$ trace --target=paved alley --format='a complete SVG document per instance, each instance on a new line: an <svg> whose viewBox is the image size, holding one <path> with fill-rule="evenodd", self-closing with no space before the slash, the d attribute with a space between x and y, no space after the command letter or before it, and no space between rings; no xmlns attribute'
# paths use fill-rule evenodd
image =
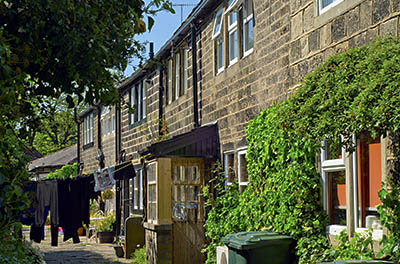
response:
<svg viewBox="0 0 400 264"><path fill-rule="evenodd" d="M58 247L52 247L51 245L50 232L46 232L45 240L40 243L33 243L33 247L38 247L42 253L47 264L96 264L121 263L130 263L131 261L124 258L117 258L114 251L112 244L102 244L96 243L95 239L88 239L84 236L80 238L81 242L77 244L73 244L71 239L65 242L62 241L63 236L59 236L58 241ZM24 236L29 240L29 230L24 231Z"/></svg>

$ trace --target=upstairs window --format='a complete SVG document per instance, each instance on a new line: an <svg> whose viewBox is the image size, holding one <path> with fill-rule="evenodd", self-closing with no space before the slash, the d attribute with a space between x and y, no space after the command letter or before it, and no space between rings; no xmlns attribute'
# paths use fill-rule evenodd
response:
<svg viewBox="0 0 400 264"><path fill-rule="evenodd" d="M217 74L224 70L224 45L223 34L221 34L222 28L222 20L223 16L222 14L223 10L222 6L216 13L215 17L213 33L212 39L214 40L215 50L215 62L216 60L215 69Z"/></svg>
<svg viewBox="0 0 400 264"><path fill-rule="evenodd" d="M243 56L246 56L252 52L254 43L253 38L253 30L254 24L253 19L254 15L253 14L253 10L252 1L250 0L246 0L244 1L243 14Z"/></svg>
<svg viewBox="0 0 400 264"><path fill-rule="evenodd" d="M93 143L93 113L90 113L84 117L83 128L83 144L84 146L89 144L92 143Z"/></svg>
<svg viewBox="0 0 400 264"><path fill-rule="evenodd" d="M143 80L141 80L132 87L130 91L130 95L129 98L130 102L130 106L135 109L134 113L129 115L129 124L131 125L144 119L145 119L146 115L146 93Z"/></svg>
<svg viewBox="0 0 400 264"><path fill-rule="evenodd" d="M187 89L188 72L188 52L186 47L180 46L175 49L172 58L168 60L167 73L167 85L166 83L167 91L167 104L170 104L186 93Z"/></svg>
<svg viewBox="0 0 400 264"><path fill-rule="evenodd" d="M230 66L236 63L239 59L247 56L253 52L254 40L254 15L253 0L228 0L226 8L221 8L216 11L213 30L212 38L214 42L215 64L215 71L216 75L223 71L226 66ZM226 43L223 42L225 38Z"/></svg>
<svg viewBox="0 0 400 264"><path fill-rule="evenodd" d="M114 125L115 119L115 115L111 114L111 108L108 106L104 106L103 108L102 106L101 117L101 125L103 132L103 136L109 135L110 134L114 132L115 128L115 123Z"/></svg>
<svg viewBox="0 0 400 264"><path fill-rule="evenodd" d="M185 94L186 94L188 83L187 85L188 77L188 50L186 49L184 49L182 53L182 68L183 72L182 85L182 95Z"/></svg>
<svg viewBox="0 0 400 264"><path fill-rule="evenodd" d="M237 28L238 26L237 19L238 15L237 11L232 11L228 16L228 47L229 45L228 51L229 65L231 65L238 61L238 32Z"/></svg>
<svg viewBox="0 0 400 264"><path fill-rule="evenodd" d="M325 12L339 3L343 1L344 0L318 0L319 12L319 14L321 14Z"/></svg>

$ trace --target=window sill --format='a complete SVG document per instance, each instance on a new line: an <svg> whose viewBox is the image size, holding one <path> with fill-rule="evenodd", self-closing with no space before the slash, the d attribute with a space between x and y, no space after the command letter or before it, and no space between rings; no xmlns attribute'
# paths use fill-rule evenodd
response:
<svg viewBox="0 0 400 264"><path fill-rule="evenodd" d="M248 50L249 51L244 52L243 57L243 59L252 54L254 49L252 48Z"/></svg>
<svg viewBox="0 0 400 264"><path fill-rule="evenodd" d="M339 236L342 231L345 230L346 230L346 226L340 225L328 225L326 229L326 234L328 235ZM383 230L381 229L373 229L372 232L372 238L377 241L381 239L383 236ZM358 233L364 233L368 232L369 229L365 228L356 228L355 232Z"/></svg>
<svg viewBox="0 0 400 264"><path fill-rule="evenodd" d="M349 10L353 8L362 2L364 0L350 0L342 1L333 6L325 11L319 14L317 13L319 12L318 7L318 0L314 0L316 1L314 3L316 8L314 22L314 28L317 28L327 23L331 20L343 14Z"/></svg>
<svg viewBox="0 0 400 264"><path fill-rule="evenodd" d="M136 123L130 124L129 123L128 129L132 129L137 127L146 122L147 118L145 118L139 121L134 122Z"/></svg>
<svg viewBox="0 0 400 264"><path fill-rule="evenodd" d="M83 146L83 150L85 150L94 146L94 142L89 142L91 143L88 143L84 145Z"/></svg>
<svg viewBox="0 0 400 264"><path fill-rule="evenodd" d="M221 68L217 70L216 76L220 74L224 71L224 68Z"/></svg>
<svg viewBox="0 0 400 264"><path fill-rule="evenodd" d="M236 58L229 62L228 68L232 66L238 62L238 58L236 56Z"/></svg>

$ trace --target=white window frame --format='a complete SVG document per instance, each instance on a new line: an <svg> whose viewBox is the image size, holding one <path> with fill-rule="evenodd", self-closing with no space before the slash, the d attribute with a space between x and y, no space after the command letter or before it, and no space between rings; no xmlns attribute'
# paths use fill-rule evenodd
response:
<svg viewBox="0 0 400 264"><path fill-rule="evenodd" d="M333 2L324 7L323 6L323 0L318 0L318 12L319 10L318 14L320 15L337 5L341 2L344 0L333 0Z"/></svg>
<svg viewBox="0 0 400 264"><path fill-rule="evenodd" d="M90 113L84 117L83 128L84 129L83 134L83 145L85 145L89 144L93 142L93 112Z"/></svg>
<svg viewBox="0 0 400 264"><path fill-rule="evenodd" d="M237 155L238 163L237 161L238 166L237 170L238 176L239 190L241 187L242 186L247 186L248 184L248 180L246 181L242 181L241 178L242 177L241 172L241 168L242 164L241 163L240 158L243 154L245 156L247 152L247 146L245 149L239 150L238 149Z"/></svg>
<svg viewBox="0 0 400 264"><path fill-rule="evenodd" d="M180 56L179 52L177 52L174 57L175 57L174 59L175 65L174 69L175 73L175 85L174 83L175 91L175 99L176 101L179 97L180 83L180 66L179 59L180 61Z"/></svg>
<svg viewBox="0 0 400 264"><path fill-rule="evenodd" d="M137 105L136 109L134 113L130 114L130 125L132 125L144 119L145 119L146 115L146 101L147 97L146 96L146 92L143 79L141 80L131 87L130 94L130 106L133 107L136 103Z"/></svg>
<svg viewBox="0 0 400 264"><path fill-rule="evenodd" d="M143 171L144 170L140 169L136 171L136 177L133 179L134 181L133 195L134 199L134 206L133 205L134 210L143 210ZM139 198L136 201L135 199ZM137 194L138 192L138 196Z"/></svg>
<svg viewBox="0 0 400 264"><path fill-rule="evenodd" d="M186 94L187 90L187 88L188 72L188 50L184 49L183 52L182 61L183 59L183 85L183 94Z"/></svg>
<svg viewBox="0 0 400 264"><path fill-rule="evenodd" d="M248 48L248 41L247 37L245 33L246 28L246 24L249 24L249 31L250 29L250 25L253 29L254 28L254 24L253 17L254 19L253 11L254 13L253 6L253 1L251 0L245 0L244 2L243 15L242 28L243 28L242 32L243 50L243 57L247 56L253 52L254 44L254 30L252 34L253 42L251 48ZM248 7L251 6L251 12L252 13L248 14Z"/></svg>
<svg viewBox="0 0 400 264"><path fill-rule="evenodd" d="M237 62L238 60L238 14L237 10L234 10L227 15L228 19L228 43L227 47L229 64L228 66L230 66ZM235 15L236 17L235 21L231 24L230 19L232 15ZM235 56L233 58L232 55L231 49L232 47L232 43L233 45L233 52ZM231 41L231 38L233 38L233 44Z"/></svg>
<svg viewBox="0 0 400 264"><path fill-rule="evenodd" d="M224 152L224 167L225 181L225 185L228 185L226 186L233 185L231 184L233 183L228 181L229 175L228 177L229 168L228 159L229 155L233 155L233 162L234 160L234 151L232 150L230 151L228 151ZM232 167L233 173L235 173L235 168L233 163L233 169Z"/></svg>
<svg viewBox="0 0 400 264"><path fill-rule="evenodd" d="M327 173L331 172L340 171L346 171L345 159L346 159L345 155L346 153L344 148L342 148L342 159L333 159L329 160L325 158L327 157L326 141L323 141L323 148L321 148L321 170L323 193L323 202L324 208L327 212ZM354 218L354 222L355 232L362 233L368 231L368 229L360 226L358 202L358 161L357 163L358 156L357 151L356 138L353 134L352 138L353 144L355 148L354 152L348 154L352 167L352 171L349 173L352 173L353 187L353 195L352 200L354 211L353 210ZM339 235L341 231L346 229L346 226L340 225L329 225L326 230L327 233L331 235ZM381 239L383 234L383 230L379 229L373 229L372 234L373 240L377 240Z"/></svg>
<svg viewBox="0 0 400 264"><path fill-rule="evenodd" d="M216 39L215 40L215 45L216 53L215 51L216 59L215 57L216 69L216 75L217 75L224 71L224 67L225 63L224 58L224 40L222 36L220 36ZM221 50L219 49L219 45L221 45ZM221 61L221 65L219 65L219 61Z"/></svg>
<svg viewBox="0 0 400 264"><path fill-rule="evenodd" d="M223 7L220 7L217 11L215 15L214 25L213 28L213 33L212 38L213 40L217 38L221 33L222 28L223 24ZM218 25L220 27L217 29Z"/></svg>
<svg viewBox="0 0 400 264"><path fill-rule="evenodd" d="M172 79L173 65L172 59L170 59L168 60L168 64L167 75L168 75L167 79L167 83L168 99L168 104L170 104L172 103L173 95L172 91L173 87L172 83L173 83Z"/></svg>
<svg viewBox="0 0 400 264"><path fill-rule="evenodd" d="M147 91L146 87L145 82L141 81L141 86L142 94L141 92L142 98L142 120L146 118L147 112L147 108L146 110L147 104Z"/></svg>

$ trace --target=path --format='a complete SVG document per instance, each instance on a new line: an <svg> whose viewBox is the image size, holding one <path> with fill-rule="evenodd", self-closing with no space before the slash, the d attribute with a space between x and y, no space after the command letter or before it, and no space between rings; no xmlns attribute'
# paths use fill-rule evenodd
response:
<svg viewBox="0 0 400 264"><path fill-rule="evenodd" d="M42 253L47 264L98 264L121 263L129 263L133 260L127 260L123 258L117 258L114 251L112 244L99 244L93 239L88 239L84 236L80 237L81 242L77 244L73 244L71 239L65 242L62 241L62 236L58 236L58 247L51 247L50 231L46 230L45 240L40 243L33 243L33 247L38 247ZM29 230L24 231L24 236L29 240Z"/></svg>

